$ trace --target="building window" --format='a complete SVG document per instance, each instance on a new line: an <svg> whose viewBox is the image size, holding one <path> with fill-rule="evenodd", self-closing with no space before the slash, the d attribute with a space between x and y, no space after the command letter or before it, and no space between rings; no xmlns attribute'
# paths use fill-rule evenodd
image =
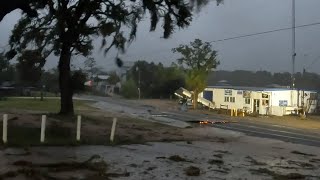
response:
<svg viewBox="0 0 320 180"><path fill-rule="evenodd" d="M245 98L245 104L250 104L250 98Z"/></svg>
<svg viewBox="0 0 320 180"><path fill-rule="evenodd" d="M288 106L288 101L286 100L279 100L279 106Z"/></svg>
<svg viewBox="0 0 320 180"><path fill-rule="evenodd" d="M232 90L230 89L225 89L225 95L228 96L232 96Z"/></svg>
<svg viewBox="0 0 320 180"><path fill-rule="evenodd" d="M234 102L233 103L235 102L235 97L230 97L230 102Z"/></svg>
<svg viewBox="0 0 320 180"><path fill-rule="evenodd" d="M224 102L229 102L229 97L225 97Z"/></svg>
<svg viewBox="0 0 320 180"><path fill-rule="evenodd" d="M269 100L262 100L262 105L264 106L268 106L269 104Z"/></svg>

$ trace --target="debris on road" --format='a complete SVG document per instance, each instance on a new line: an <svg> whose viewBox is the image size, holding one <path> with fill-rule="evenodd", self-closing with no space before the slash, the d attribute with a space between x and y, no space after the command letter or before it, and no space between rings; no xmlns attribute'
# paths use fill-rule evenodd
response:
<svg viewBox="0 0 320 180"><path fill-rule="evenodd" d="M239 121L224 120L218 120L220 121L214 120L200 120L196 121L187 121L190 123L197 123L202 125L217 124L221 124L232 123L236 123Z"/></svg>
<svg viewBox="0 0 320 180"><path fill-rule="evenodd" d="M175 155L171 156L167 159L169 159L176 162L187 162L187 160L186 159L181 157L178 155Z"/></svg>
<svg viewBox="0 0 320 180"><path fill-rule="evenodd" d="M199 176L200 174L200 169L199 168L194 166L191 166L185 169L185 174L189 176Z"/></svg>
<svg viewBox="0 0 320 180"><path fill-rule="evenodd" d="M313 157L317 155L311 154L309 154L298 151L293 151L290 153L295 154L296 154L300 155Z"/></svg>
<svg viewBox="0 0 320 180"><path fill-rule="evenodd" d="M208 162L209 164L214 165L215 164L216 165L220 165L224 164L223 160L217 159L210 159Z"/></svg>

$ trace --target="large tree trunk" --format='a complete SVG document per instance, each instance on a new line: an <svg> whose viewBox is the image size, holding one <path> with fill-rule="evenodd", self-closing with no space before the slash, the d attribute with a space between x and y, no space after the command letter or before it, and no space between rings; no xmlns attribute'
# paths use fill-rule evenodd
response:
<svg viewBox="0 0 320 180"><path fill-rule="evenodd" d="M197 109L198 101L198 92L197 91L193 91L193 108L196 109Z"/></svg>
<svg viewBox="0 0 320 180"><path fill-rule="evenodd" d="M60 113L58 114L67 115L72 115L74 114L73 101L72 99L73 95L73 91L72 84L70 67L71 53L70 49L72 49L67 45L63 44L62 47L59 62L58 69L59 67L59 84L61 96L60 109Z"/></svg>

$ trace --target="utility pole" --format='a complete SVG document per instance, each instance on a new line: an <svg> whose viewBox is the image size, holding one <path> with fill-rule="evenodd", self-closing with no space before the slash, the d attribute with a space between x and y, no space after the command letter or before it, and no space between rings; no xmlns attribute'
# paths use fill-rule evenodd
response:
<svg viewBox="0 0 320 180"><path fill-rule="evenodd" d="M293 90L295 87L295 59L296 55L295 44L295 0L292 0L292 75L291 75L292 81L292 85L291 86Z"/></svg>
<svg viewBox="0 0 320 180"><path fill-rule="evenodd" d="M136 68L136 71L138 71L138 91L139 101L141 98L141 94L140 83L141 85L140 76L140 71L138 65Z"/></svg>

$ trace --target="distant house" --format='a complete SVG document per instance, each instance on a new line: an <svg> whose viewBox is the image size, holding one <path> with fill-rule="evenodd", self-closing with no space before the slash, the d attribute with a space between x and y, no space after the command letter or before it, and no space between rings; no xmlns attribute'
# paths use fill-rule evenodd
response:
<svg viewBox="0 0 320 180"><path fill-rule="evenodd" d="M242 110L251 113L255 113L263 115L273 115L280 116L292 114L296 114L300 111L303 110L308 113L313 113L317 110L318 100L318 95L316 91L300 90L294 90L286 88L268 88L237 86L209 86L199 95L202 97L214 103L216 109L222 108Z"/></svg>
<svg viewBox="0 0 320 180"><path fill-rule="evenodd" d="M109 84L108 79L111 77L108 75L95 75L94 78L95 76L94 80L87 81L85 84L85 85L93 87L95 91L97 91L105 95L114 95L114 93L119 93L121 86L120 82L114 85L115 84Z"/></svg>
<svg viewBox="0 0 320 180"><path fill-rule="evenodd" d="M0 84L0 96L32 96L32 92L36 90L36 88L31 86L22 86L15 83L16 82L5 81Z"/></svg>

